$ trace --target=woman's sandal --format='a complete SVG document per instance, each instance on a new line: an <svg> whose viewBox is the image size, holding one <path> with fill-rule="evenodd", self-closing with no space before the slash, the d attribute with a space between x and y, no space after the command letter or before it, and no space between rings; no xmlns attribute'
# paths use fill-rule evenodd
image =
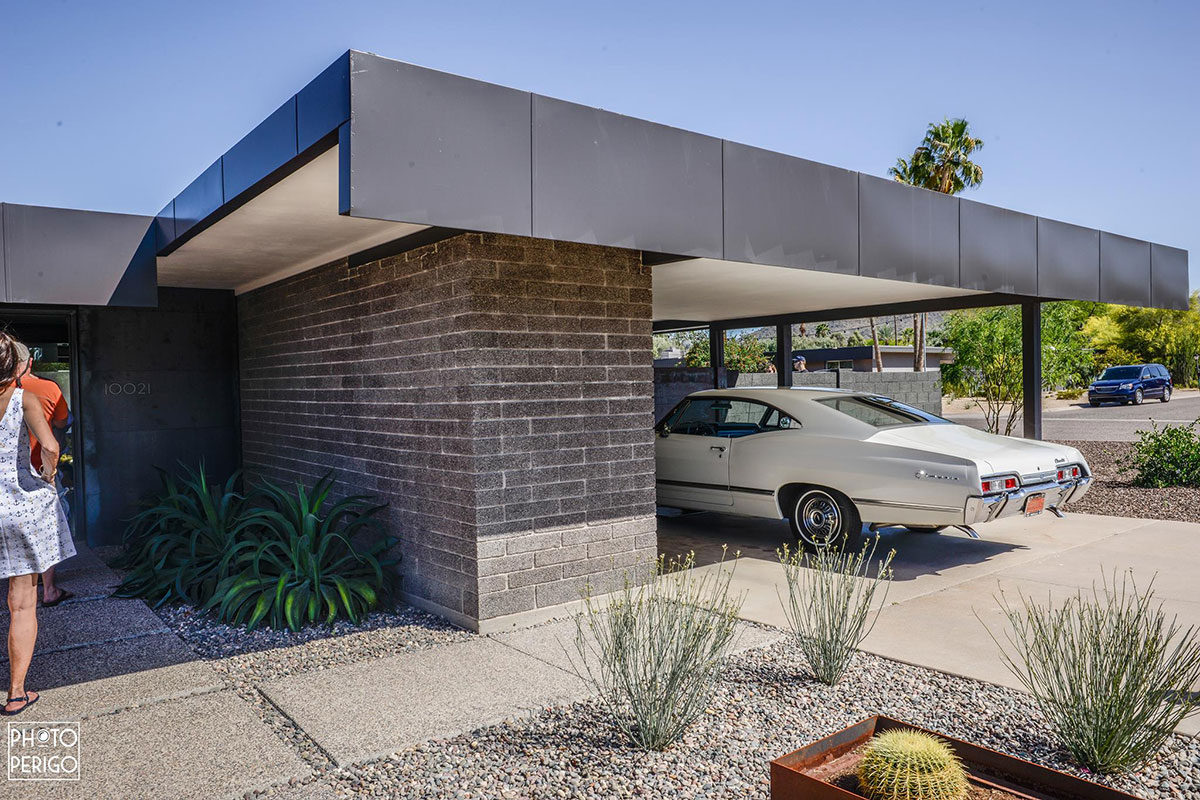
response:
<svg viewBox="0 0 1200 800"><path fill-rule="evenodd" d="M40 698L40 694L30 700L27 692L23 697L9 697L7 703L20 702L25 703L20 708L12 711L6 709L0 709L0 713L4 716L14 716L24 711L30 706L37 702Z"/></svg>
<svg viewBox="0 0 1200 800"><path fill-rule="evenodd" d="M74 593L62 589L59 596L56 600L47 602L43 600L42 606L46 608L54 607L62 603L75 597Z"/></svg>

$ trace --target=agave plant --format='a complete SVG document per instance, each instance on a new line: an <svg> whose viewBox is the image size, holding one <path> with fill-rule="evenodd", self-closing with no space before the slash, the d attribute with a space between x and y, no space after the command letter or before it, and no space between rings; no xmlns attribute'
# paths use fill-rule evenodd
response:
<svg viewBox="0 0 1200 800"><path fill-rule="evenodd" d="M220 582L232 574L237 555L254 547L245 537L248 528L257 523L247 515L245 498L235 490L239 475L235 473L223 484L210 483L202 463L197 471L184 466L184 474L178 478L159 468L161 489L148 498L141 512L132 519L124 534L125 550L116 565L129 571L114 593L118 597L141 597L156 607L171 601L181 601L196 605L208 601Z"/></svg>
<svg viewBox="0 0 1200 800"><path fill-rule="evenodd" d="M336 478L331 472L309 489L297 483L294 493L267 481L255 489L265 506L250 513L254 539L253 547L237 552L235 570L221 581L205 608L227 623L255 627L264 622L271 627L297 630L305 624L332 623L341 615L355 623L390 594L391 568L399 559L384 556L398 541L382 532L377 515L386 505L375 505L366 496L351 496L333 503L330 497Z"/></svg>

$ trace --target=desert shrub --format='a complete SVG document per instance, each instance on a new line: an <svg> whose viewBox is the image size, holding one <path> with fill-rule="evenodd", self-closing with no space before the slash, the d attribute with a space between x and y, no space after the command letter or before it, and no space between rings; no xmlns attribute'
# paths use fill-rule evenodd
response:
<svg viewBox="0 0 1200 800"><path fill-rule="evenodd" d="M1193 625L1183 630L1175 618L1168 619L1160 603L1153 602L1153 584L1141 594L1129 572L1119 582L1105 580L1100 590L1094 584L1090 598L1080 591L1058 608L1040 604L1022 594L1016 605L1000 600L1009 624L1005 634L1007 646L1001 645L1004 662L1031 695L1063 747L1081 766L1102 773L1124 772L1142 767L1154 756L1181 721L1200 706L1200 697L1190 691L1200 680L1200 633Z"/></svg>
<svg viewBox="0 0 1200 800"><path fill-rule="evenodd" d="M1149 431L1143 430L1138 432L1139 439L1134 445L1134 454L1131 466L1136 473L1135 484L1150 488L1162 488L1174 486L1200 486L1200 434L1197 430L1198 420L1187 424L1178 426L1167 425L1161 428L1154 423Z"/></svg>
<svg viewBox="0 0 1200 800"><path fill-rule="evenodd" d="M293 492L265 482L244 495L236 491L237 473L222 484L211 484L202 465L197 471L186 467L179 478L160 470L162 485L147 501L125 530L125 548L115 565L128 571L115 596L143 598L156 607L175 600L207 610L225 622L253 627L261 624L296 629L305 624L348 618L355 623L390 595L394 560L384 555L397 541L380 531L376 515L383 507L364 497L350 497L333 503L329 497L336 478L331 472L309 489L298 484Z"/></svg>
<svg viewBox="0 0 1200 800"><path fill-rule="evenodd" d="M716 571L696 572L694 554L680 560L654 561L649 581L640 584L632 574L625 575L623 588L602 603L585 590L583 611L577 616L575 644L578 661L571 659L577 675L594 691L613 718L616 725L634 745L650 750L662 750L674 743L705 710L722 670L727 649L735 633L741 598L730 598L731 570L721 565Z"/></svg>
<svg viewBox="0 0 1200 800"><path fill-rule="evenodd" d="M787 597L780 597L784 612L796 641L816 678L823 683L834 685L841 680L853 659L858 646L869 633L885 600L892 576L890 565L895 553L894 549L878 561L874 575L869 571L879 537L875 537L856 553L825 549L813 553L793 552L786 545L777 553L785 571ZM883 592L877 607L874 598L881 588Z"/></svg>
<svg viewBox="0 0 1200 800"><path fill-rule="evenodd" d="M235 490L238 477L236 473L223 484L211 484L202 464L196 470L186 467L179 478L159 469L161 487L149 495L124 532L124 550L115 564L128 572L113 594L119 597L140 597L157 607L172 600L198 605L208 600L218 584L231 573L233 560L239 551L249 547L244 537L252 524L247 517L245 498Z"/></svg>
<svg viewBox="0 0 1200 800"><path fill-rule="evenodd" d="M1058 390L1055 395L1056 399L1063 400L1072 400L1080 398L1084 394L1086 390L1082 388L1068 388Z"/></svg>
<svg viewBox="0 0 1200 800"><path fill-rule="evenodd" d="M257 488L257 497L268 506L250 512L252 547L239 549L234 562L235 572L222 580L204 607L223 621L252 629L264 621L269 627L299 629L303 624L330 623L343 616L356 623L390 593L390 567L397 562L385 555L398 541L383 533L376 515L387 506L373 503L367 496L353 496L331 503L330 494L336 479L331 472L309 489L298 483L293 492L266 481Z"/></svg>
<svg viewBox="0 0 1200 800"><path fill-rule="evenodd" d="M969 786L965 771L960 760L945 741L923 732L904 729L892 729L874 736L865 748L856 771L861 791L872 800L958 800L965 797Z"/></svg>

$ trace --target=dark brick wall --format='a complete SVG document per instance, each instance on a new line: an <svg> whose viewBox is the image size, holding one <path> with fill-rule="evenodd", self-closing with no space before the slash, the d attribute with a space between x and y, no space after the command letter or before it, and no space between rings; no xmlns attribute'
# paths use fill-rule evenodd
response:
<svg viewBox="0 0 1200 800"><path fill-rule="evenodd" d="M507 236L467 234L357 267L338 261L239 297L243 459L247 471L281 480L311 480L333 467L341 472L345 490L379 494L390 502L390 524L402 540L404 591L409 598L466 623L573 601L589 579L598 592L614 586L623 567L652 556L655 546L650 272L638 252Z"/></svg>

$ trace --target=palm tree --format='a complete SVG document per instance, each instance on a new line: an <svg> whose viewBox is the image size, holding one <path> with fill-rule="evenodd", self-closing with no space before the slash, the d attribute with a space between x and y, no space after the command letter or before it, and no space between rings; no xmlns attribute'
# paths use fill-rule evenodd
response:
<svg viewBox="0 0 1200 800"><path fill-rule="evenodd" d="M971 155L983 147L983 141L970 135L968 122L961 118L951 120L947 118L940 123L930 123L924 138L909 160L897 159L896 165L889 169L889 173L896 181L952 195L957 194L966 188L979 186L983 178L982 168L971 160ZM913 314L914 344L914 371L924 371L926 359L925 348L925 319L923 314Z"/></svg>
<svg viewBox="0 0 1200 800"><path fill-rule="evenodd" d="M952 195L979 185L983 178L982 168L970 160L973 153L983 148L983 141L970 135L969 122L960 118L930 124L922 141L908 160L898 159L896 165L889 169L889 174L897 181Z"/></svg>

